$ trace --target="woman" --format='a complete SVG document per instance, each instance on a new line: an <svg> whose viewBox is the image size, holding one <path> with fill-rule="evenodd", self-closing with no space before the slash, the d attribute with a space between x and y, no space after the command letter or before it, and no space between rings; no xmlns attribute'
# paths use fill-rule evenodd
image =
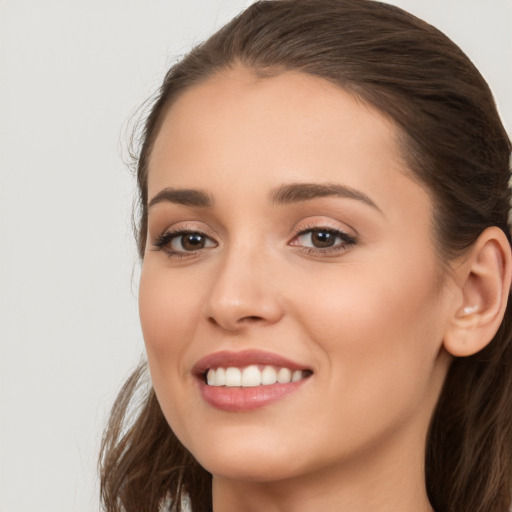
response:
<svg viewBox="0 0 512 512"><path fill-rule="evenodd" d="M510 142L502 126L487 84L464 54L439 31L395 7L367 0L277 0L253 5L170 69L145 124L137 170L140 194L139 251L143 262L140 289L140 313L152 384L135 419L127 425L127 411L145 370L142 366L128 380L115 405L103 446L102 494L107 511L179 510L188 499L193 511L367 511L506 512L510 506L512 455L510 311L507 305L511 275L510 237L508 224Z"/></svg>

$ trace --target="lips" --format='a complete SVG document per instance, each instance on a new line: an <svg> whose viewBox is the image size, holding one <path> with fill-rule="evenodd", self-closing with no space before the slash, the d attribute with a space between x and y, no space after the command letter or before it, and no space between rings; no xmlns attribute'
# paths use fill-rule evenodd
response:
<svg viewBox="0 0 512 512"><path fill-rule="evenodd" d="M279 355L268 352L257 350L246 350L241 352L221 351L209 355L199 360L193 368L194 373L206 373L210 368L225 367L233 367L242 368L251 365L270 365L278 367L285 367L291 370L307 370L307 367Z"/></svg>
<svg viewBox="0 0 512 512"><path fill-rule="evenodd" d="M276 354L255 350L248 350L240 352L220 351L202 358L194 367L193 372L197 377L203 399L210 405L216 408L227 411L248 411L268 405L289 395L299 390L303 384L313 373L309 368Z"/></svg>

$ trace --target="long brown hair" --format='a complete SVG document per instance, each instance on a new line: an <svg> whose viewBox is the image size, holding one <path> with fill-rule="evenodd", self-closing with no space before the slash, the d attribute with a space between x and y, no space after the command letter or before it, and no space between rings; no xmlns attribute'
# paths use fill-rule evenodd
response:
<svg viewBox="0 0 512 512"><path fill-rule="evenodd" d="M327 79L392 118L399 131L402 154L415 178L432 192L437 249L446 264L469 248L485 228L498 225L510 238L508 223L511 143L499 119L490 89L473 64L453 42L435 28L396 7L369 0L272 0L256 2L169 70L143 127L137 169L140 200L137 239L141 259L146 245L148 159L165 112L180 94L224 69L241 64L261 76L272 76L291 69ZM426 484L430 502L437 512L507 512L511 504L512 474L512 312L509 304L498 333L486 348L472 357L454 358L432 420L426 448ZM106 512L157 512L161 508L180 512L184 500L189 500L193 511L202 512L211 508L211 477L176 438L164 418L151 386L137 392L146 372L141 365L128 380L117 399L103 441L101 456L101 493ZM130 417L135 396L140 404L133 421Z"/></svg>

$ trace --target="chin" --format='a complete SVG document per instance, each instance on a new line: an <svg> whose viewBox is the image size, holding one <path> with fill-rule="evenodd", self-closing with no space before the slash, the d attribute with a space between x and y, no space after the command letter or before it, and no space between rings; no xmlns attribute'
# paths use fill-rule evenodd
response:
<svg viewBox="0 0 512 512"><path fill-rule="evenodd" d="M266 457L255 459L246 454L233 454L233 456L220 456L215 460L206 459L204 460L199 459L200 464L209 472L214 476L231 480L250 482L261 482L259 483L273 482L295 477L301 473L300 469L290 465L290 457L286 460Z"/></svg>
<svg viewBox="0 0 512 512"><path fill-rule="evenodd" d="M202 467L215 476L238 480L258 482L273 481L289 478L300 472L299 461L297 454L297 442L283 443L283 436L269 430L258 428L242 428L238 427L231 429L226 427L216 435L212 432L204 436L201 444L193 443L187 447Z"/></svg>

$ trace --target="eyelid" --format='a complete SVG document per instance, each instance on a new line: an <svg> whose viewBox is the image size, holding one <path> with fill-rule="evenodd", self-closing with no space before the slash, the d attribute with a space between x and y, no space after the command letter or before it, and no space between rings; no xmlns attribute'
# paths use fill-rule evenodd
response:
<svg viewBox="0 0 512 512"><path fill-rule="evenodd" d="M292 244L293 241L307 234L315 231L322 232L328 232L337 235L341 240L347 244L352 244L356 242L355 238L344 231L324 226L320 226L316 227L303 230L297 233L289 243L292 245L299 245L297 244Z"/></svg>
<svg viewBox="0 0 512 512"><path fill-rule="evenodd" d="M218 237L215 232L213 235L211 229L205 229L204 225L198 226L198 223L188 221L186 222L179 222L168 227L160 231L155 235L151 237L151 242L154 251L162 251L166 253L168 257L192 258L200 255L203 251L213 249L219 245ZM208 247L201 247L196 250L183 250L175 249L170 246L175 239L188 234L199 234L214 243Z"/></svg>
<svg viewBox="0 0 512 512"><path fill-rule="evenodd" d="M294 229L294 233L288 244L311 256L318 256L323 257L340 255L358 243L358 237L352 229L343 228L336 222L323 218L319 218L318 220L308 219L306 223L299 223ZM323 231L330 232L336 234L342 242L332 246L322 247L311 247L297 243L298 238L314 231Z"/></svg>
<svg viewBox="0 0 512 512"><path fill-rule="evenodd" d="M155 225L155 229L149 229L149 231L154 233L151 239L156 239L160 236L163 236L169 234L177 234L194 232L200 233L215 240L219 240L220 237L216 231L206 224L204 222L192 220L184 220L165 225L161 228Z"/></svg>
<svg viewBox="0 0 512 512"><path fill-rule="evenodd" d="M302 220L295 225L292 231L292 237L294 238L301 234L309 231L323 229L335 232L338 232L354 240L358 240L359 236L356 230L336 220L320 216L316 217L312 217Z"/></svg>
<svg viewBox="0 0 512 512"><path fill-rule="evenodd" d="M218 245L212 238L201 232L197 231L186 231L181 231L174 233L167 233L169 240L172 250L182 252L194 252L186 249L181 250L173 247L174 242L181 238L182 239L191 235L198 235L205 240L205 247L200 247L195 250L199 250L207 248L214 247ZM183 239L182 244L183 246Z"/></svg>

